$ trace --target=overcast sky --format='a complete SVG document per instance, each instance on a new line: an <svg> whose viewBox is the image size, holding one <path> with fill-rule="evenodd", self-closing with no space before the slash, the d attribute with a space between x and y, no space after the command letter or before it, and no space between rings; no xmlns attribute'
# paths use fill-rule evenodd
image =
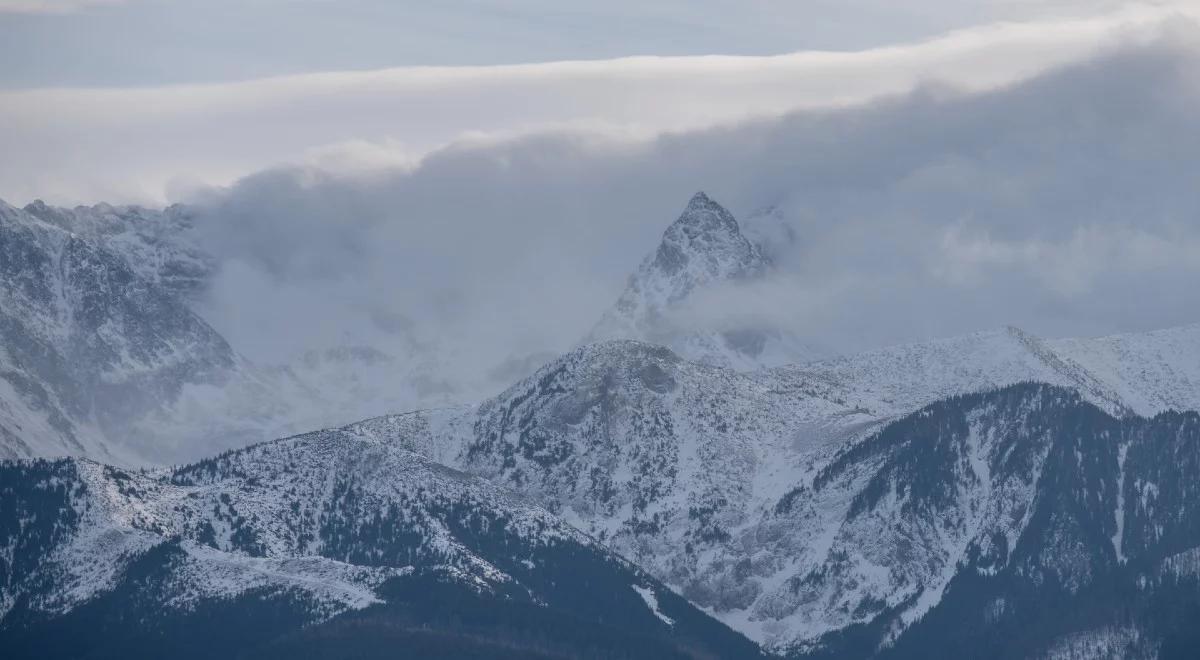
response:
<svg viewBox="0 0 1200 660"><path fill-rule="evenodd" d="M522 42L533 51L517 55L490 31L541 26L554 35L585 10L539 11L530 2L502 11L484 2L474 11L437 19L461 32L462 40L416 47L422 59L401 52L413 19L400 3L380 3L379 12L400 12L372 22L353 10L353 3L312 0L238 2L247 9L220 13L220 3L156 0L85 4L16 0L18 7L57 8L59 12L0 13L0 24L12 29L0 46L13 49L0 76L51 66L57 57L98 70L67 85L55 74L36 74L38 86L0 91L0 198L22 204L39 197L53 203L132 202L158 204L184 198L199 185L225 185L263 168L302 163L347 171L411 163L453 142L490 140L566 128L627 140L778 115L795 109L853 104L931 84L977 90L994 88L1152 36L1175 16L1200 14L1200 0L1187 0L1164 6L1130 5L1077 17L1056 15L1080 10L1060 2L906 2L911 19L933 25L959 14L956 6L973 4L1027 21L979 23L910 43L900 21L884 18L891 3L849 2L864 17L850 23L882 31L896 27L890 42L881 34L867 41L873 45L825 52L772 47L777 55L728 55L749 50L742 34L794 34L786 25L830 20L846 10L814 3L778 3L778 21L711 1L703 9L654 5L638 10L615 3L588 23L597 39L611 40L617 59L553 62L555 56L588 57L588 39L572 40L570 53ZM331 38L287 36L304 11L324 16L326 32L339 33L337 16L348 15L345 31L358 44L383 25L395 30L390 68L370 68L374 60L341 61L347 51ZM671 35L693 22L708 26L702 43L683 49ZM192 40L171 37L165 15L185 26L204 25ZM477 57L490 66L455 66L463 49L499 49ZM225 38L230 32L254 39L254 52L241 52ZM162 66L169 79L133 73L137 65ZM254 68L258 57L274 50L281 67ZM641 26L661 36L639 45L638 32L618 25ZM254 23L256 11L280 14L270 27ZM53 27L38 38L25 22ZM180 56L210 69L200 77ZM296 71L286 76L253 79L252 75ZM79 40L63 37L78 22ZM121 30L144 30L146 41ZM127 54L115 62L104 59L113 52ZM349 66L367 68L312 73ZM414 60L439 66L410 66Z"/></svg>
<svg viewBox="0 0 1200 660"><path fill-rule="evenodd" d="M446 0L420 2L393 0L0 0L0 83L0 87L151 85L183 82L240 80L284 74L419 65L505 64L620 57L629 55L776 54L807 50L858 50L929 38L951 30L1008 20L1032 20L1090 15L1128 4L1114 0L775 0Z"/></svg>
<svg viewBox="0 0 1200 660"><path fill-rule="evenodd" d="M0 197L19 205L39 196L53 203L188 201L201 211L205 244L223 263L204 312L243 352L273 360L317 344L388 341L382 318L406 317L421 332L469 349L461 365L494 364L511 355L568 348L587 331L694 191L705 190L740 216L776 204L797 233L777 275L752 291L718 292L696 316L761 316L820 344L844 351L1013 324L1050 336L1093 335L1200 322L1200 113L1200 2L1145 4L1012 1L837 2L747 3L439 3L437 11L390 3L258 0L238 3L155 0L104 3L0 0L0 53L15 66L0 67Z"/></svg>

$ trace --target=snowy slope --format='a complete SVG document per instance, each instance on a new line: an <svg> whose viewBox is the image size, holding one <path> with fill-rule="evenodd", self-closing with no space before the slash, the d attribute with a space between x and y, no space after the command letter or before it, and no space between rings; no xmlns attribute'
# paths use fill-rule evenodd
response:
<svg viewBox="0 0 1200 660"><path fill-rule="evenodd" d="M291 363L281 366L255 364L239 356L235 373L222 384L188 383L170 403L131 423L137 437L152 439L137 446L140 463L161 464L194 461L221 451L315 429L341 425L393 411L425 406L450 405L472 394L438 378L437 361L418 354L397 356L363 346L347 346L306 353Z"/></svg>
<svg viewBox="0 0 1200 660"><path fill-rule="evenodd" d="M387 601L384 585L410 576L436 574L485 598L534 604L655 640L751 650L753 646L691 607L654 580L552 515L483 481L433 463L401 447L341 428L263 444L174 470L130 472L81 459L0 464L6 506L0 516L0 639L22 639L22 628L68 622L92 604L132 591L154 602L137 629L155 630L156 622L203 611L210 603L235 602L249 614L257 608L237 599L247 596L266 602L282 598L303 603L302 623L309 625Z"/></svg>
<svg viewBox="0 0 1200 660"><path fill-rule="evenodd" d="M1135 412L1145 415L1168 409L1183 410L1200 410L1200 324L1154 331L1089 339L1060 339L1046 342L1050 349L1086 369L1098 380L1113 384L1124 403Z"/></svg>
<svg viewBox="0 0 1200 660"><path fill-rule="evenodd" d="M0 377L5 395L0 404L0 456L80 454L115 460L129 458L131 447L110 439L119 436L126 421L171 400L185 383L221 383L235 364L233 352L223 339L169 291L140 276L118 255L89 240L0 202L0 365Z"/></svg>
<svg viewBox="0 0 1200 660"><path fill-rule="evenodd" d="M790 378L809 379L825 383L841 396L881 417L907 413L930 402L951 396L1026 381L1046 382L1078 389L1093 402L1115 413L1126 412L1128 389L1138 384L1102 380L1077 362L1069 353L1055 351L1050 343L1014 327L956 337L891 347L800 365L783 367L778 371Z"/></svg>
<svg viewBox="0 0 1200 660"><path fill-rule="evenodd" d="M1200 461L1200 418L1194 413L1118 420L1069 391L1036 383L940 401L891 425L828 465L810 485L799 488L764 518L755 538L786 538L785 529L825 539L783 572L789 576L761 598L744 622L773 636L775 646L802 652L876 648L883 657L1058 656L1089 638L1121 657L1154 656L1143 651L1182 631L1161 619L1164 610L1186 618L1187 606L1178 589L1194 594L1196 586L1163 579L1161 567L1200 543L1194 527L1200 504L1187 474ZM1103 629L1134 630L1125 638L1103 638ZM839 502L841 513L833 526L822 523ZM1147 484L1154 484L1154 498L1141 495ZM778 546L768 542L765 552L778 552Z"/></svg>
<svg viewBox="0 0 1200 660"><path fill-rule="evenodd" d="M993 420L972 420L965 435L960 479L984 489L966 487L957 505L957 528L905 531L904 544L923 539L922 560L893 578L877 572L892 564L901 540L854 560L858 565L835 590L808 595L832 606L813 610L812 601L795 597L793 579L801 570L820 571L829 557L880 545L880 526L906 515L898 509L850 526L847 513L881 466L874 457L844 468L835 484L816 488L832 465L893 422L942 399L1034 381L1062 385L1112 415L1128 416L1138 396L1138 382L1107 384L1025 332L1010 328L952 339L891 348L859 356L753 373L740 373L689 362L660 347L629 341L590 345L571 352L479 408L461 407L378 418L355 426L376 437L402 438L409 448L524 493L634 561L744 633L775 648L801 647L864 619L851 613L865 602L880 600L892 608L909 599L904 626L936 604L959 559L986 524L1022 520L1035 474L1025 473L1019 481L993 483L990 440L1000 430ZM992 509L990 522L961 512ZM1122 538L1122 532L1113 528L1104 538ZM1005 538L1014 543L1020 523Z"/></svg>
<svg viewBox="0 0 1200 660"><path fill-rule="evenodd" d="M183 205L174 205L161 210L154 210L136 206L112 206L104 203L89 207L81 206L70 209L51 206L38 200L25 206L22 210L46 223L51 224L116 253L141 276L173 294L187 298L199 293L207 284L216 269L215 260L198 246L194 236L195 228L193 214Z"/></svg>
<svg viewBox="0 0 1200 660"><path fill-rule="evenodd" d="M939 340L884 348L853 355L780 368L789 377L824 381L846 399L882 415L903 413L940 398L1025 381L1046 382L1076 389L1090 401L1115 414L1152 415L1165 410L1200 410L1200 334L1200 324L1156 331L1097 338L1045 340L1013 327Z"/></svg>
<svg viewBox="0 0 1200 660"><path fill-rule="evenodd" d="M178 205L161 211L103 205L62 209L36 202L21 210L0 202L0 411L0 458L77 456L126 465L180 463L236 447L399 410L483 398L443 379L439 353L415 344L398 354L386 354L370 347L346 346L310 351L285 366L256 365L238 354L188 304L205 286L215 264L192 243L192 216Z"/></svg>

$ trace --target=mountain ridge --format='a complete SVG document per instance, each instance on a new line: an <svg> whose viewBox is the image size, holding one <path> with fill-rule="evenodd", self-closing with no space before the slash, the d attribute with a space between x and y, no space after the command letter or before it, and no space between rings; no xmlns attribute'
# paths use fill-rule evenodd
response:
<svg viewBox="0 0 1200 660"><path fill-rule="evenodd" d="M653 652L689 656L687 648L754 657L754 646L687 604L655 580L548 513L470 475L441 466L404 449L343 430L330 430L259 444L179 468L131 472L81 459L0 463L6 505L0 513L0 546L17 564L0 564L0 641L48 645L50 635L93 611L90 604L135 597L127 605L142 613L149 598L153 621L181 621L224 601L240 602L248 615L269 606L284 607L291 622L279 635L369 610L386 616L388 605L421 602L419 594L397 602L385 592L432 573L461 599L514 603L514 607L569 614L586 627L608 628ZM109 620L120 635L154 637ZM105 639L82 642L104 650Z"/></svg>

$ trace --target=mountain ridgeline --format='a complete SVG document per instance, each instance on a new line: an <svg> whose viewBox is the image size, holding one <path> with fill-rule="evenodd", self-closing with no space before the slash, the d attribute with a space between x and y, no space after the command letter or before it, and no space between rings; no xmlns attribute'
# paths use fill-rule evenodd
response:
<svg viewBox="0 0 1200 660"><path fill-rule="evenodd" d="M439 466L394 445L375 442L348 431L326 431L251 447L178 469L131 472L78 459L10 463L0 467L0 550L0 645L8 658L147 657L393 657L397 643L423 657L755 657L756 645L707 616L649 576L559 520L477 478Z"/></svg>
<svg viewBox="0 0 1200 660"><path fill-rule="evenodd" d="M344 643L374 658L393 640L457 657L494 657L507 652L554 657L756 657L755 647L675 594L706 600L651 561L648 575L556 516L485 479L448 469L409 451L407 437L380 438L380 422L259 445L179 469L132 473L76 459L11 463L3 467L0 643L19 657L74 657L85 653L118 655L197 644L196 657L245 652L256 658L316 647L334 657ZM777 576L746 611L726 602L708 607L733 628L777 633L760 639L771 652L792 657L1190 657L1200 591L1200 494L1193 476L1200 467L1200 414L1168 412L1150 418L1113 416L1066 388L1030 383L938 401L839 451L806 481L797 484L733 541L749 552L731 565L723 591L734 596L758 573ZM683 515L701 530L712 523L696 505ZM699 544L685 550L695 562L715 550Z"/></svg>
<svg viewBox="0 0 1200 660"><path fill-rule="evenodd" d="M972 339L995 363L991 368L954 373L961 391L983 390L986 394L940 396L947 382L925 381L932 400L901 399L879 371L866 388L829 380L829 367L744 374L688 362L662 348L634 342L616 342L580 348L477 409L442 410L380 418L355 425L356 432L397 442L528 497L607 544L772 652L804 656L844 647L843 637L873 624L855 640L884 648L891 638L930 613L976 551L1007 567L1011 549L1060 532L1061 515L1041 527L1033 509L1049 502L1042 490L1067 473L1058 462L1068 441L1087 444L1089 453L1108 446L1124 471L1080 475L1080 496L1105 508L1092 515L1110 517L1097 552L1103 557L1121 547L1126 564L1135 556L1114 540L1145 529L1114 520L1129 514L1134 498L1161 488L1158 478L1127 473L1133 465L1176 461L1174 453L1195 449L1191 414L1164 412L1150 419L1134 416L1104 388L1081 393L1065 375L1063 385L1029 384L1018 376L1045 362L1020 362L1026 342L1008 331ZM1136 438L1180 419L1176 447L1166 448ZM933 373L940 351L921 351ZM1166 452L1157 458L1133 458L1145 450ZM1182 483L1174 502L1191 497ZM1071 426L1076 416L1089 420L1089 427ZM897 412L912 404L918 413Z"/></svg>
<svg viewBox="0 0 1200 660"><path fill-rule="evenodd" d="M801 240L774 211L754 214L745 227L703 192L693 197L583 344L529 372L483 402L446 406L462 388L439 379L437 350L416 341L405 358L364 347L317 350L290 367L257 367L241 356L190 307L220 266L190 239L195 219L188 208L0 206L0 460L0 597L0 655L6 658L419 658L1191 658L1200 644L1200 425L1200 325L1094 339L1043 339L1014 327L822 359L786 331L757 324L704 324L704 306L773 277L779 242ZM366 411L403 400L438 406L366 419ZM290 431L333 427L262 443Z"/></svg>

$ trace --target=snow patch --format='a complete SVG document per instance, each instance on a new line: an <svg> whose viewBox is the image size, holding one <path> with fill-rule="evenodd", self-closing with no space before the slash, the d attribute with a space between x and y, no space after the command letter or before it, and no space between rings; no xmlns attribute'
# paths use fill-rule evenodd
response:
<svg viewBox="0 0 1200 660"><path fill-rule="evenodd" d="M659 608L657 597L653 589L635 584L632 587L634 591L638 593L654 615L669 626L674 626L675 621L661 612Z"/></svg>

